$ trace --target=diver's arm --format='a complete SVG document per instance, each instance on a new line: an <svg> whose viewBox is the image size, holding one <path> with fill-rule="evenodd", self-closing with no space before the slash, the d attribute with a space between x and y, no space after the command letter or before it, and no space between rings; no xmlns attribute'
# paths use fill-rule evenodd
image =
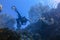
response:
<svg viewBox="0 0 60 40"><path fill-rule="evenodd" d="M16 7L14 6L12 6L12 9L18 14L18 18L22 18L20 13L18 11Z"/></svg>

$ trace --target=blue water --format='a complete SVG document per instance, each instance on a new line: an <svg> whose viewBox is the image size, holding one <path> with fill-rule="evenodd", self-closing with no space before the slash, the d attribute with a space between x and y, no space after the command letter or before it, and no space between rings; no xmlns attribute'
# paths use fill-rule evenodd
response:
<svg viewBox="0 0 60 40"><path fill-rule="evenodd" d="M7 13L11 15L15 18L17 17L16 13L11 9L11 6L15 5L17 7L18 11L21 13L22 16L25 16L28 17L28 12L31 6L35 5L37 3L39 2L37 0L0 0L0 4L2 4L3 5L3 11L4 13ZM13 15L14 15L14 16Z"/></svg>

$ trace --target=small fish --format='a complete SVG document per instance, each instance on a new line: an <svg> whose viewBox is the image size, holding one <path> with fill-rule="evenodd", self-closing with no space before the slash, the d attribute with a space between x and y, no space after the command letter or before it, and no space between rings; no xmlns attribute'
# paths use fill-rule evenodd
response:
<svg viewBox="0 0 60 40"><path fill-rule="evenodd" d="M2 10L2 5L0 3L0 13Z"/></svg>

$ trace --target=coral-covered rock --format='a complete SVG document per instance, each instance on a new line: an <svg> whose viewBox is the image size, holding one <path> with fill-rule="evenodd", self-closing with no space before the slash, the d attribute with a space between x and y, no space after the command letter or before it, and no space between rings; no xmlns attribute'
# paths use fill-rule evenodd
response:
<svg viewBox="0 0 60 40"><path fill-rule="evenodd" d="M19 40L20 38L20 36L14 31L10 30L6 28L2 29L0 29L0 40Z"/></svg>

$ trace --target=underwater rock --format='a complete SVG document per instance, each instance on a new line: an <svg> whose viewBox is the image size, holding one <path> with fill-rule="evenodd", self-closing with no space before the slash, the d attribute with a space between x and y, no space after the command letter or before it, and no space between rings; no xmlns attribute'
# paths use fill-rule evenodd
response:
<svg viewBox="0 0 60 40"><path fill-rule="evenodd" d="M35 40L35 37L38 37L36 36L35 35L37 34L35 33L39 33L40 35L40 36L41 40L56 40L60 40L60 3L56 9L52 8L49 12L46 12L42 14L42 17L45 17L44 20L39 19L36 23L33 23L27 26L28 27L24 30L28 30L28 32L32 32L32 34L35 34L34 36L34 38ZM40 39L37 38L39 40L40 40ZM54 19L51 19L52 18ZM52 20L52 21L51 22L51 20ZM46 21L47 21L47 22L46 23ZM50 24L51 23L53 24Z"/></svg>
<svg viewBox="0 0 60 40"><path fill-rule="evenodd" d="M12 30L14 30L15 19L10 15L6 14L0 14L0 29L3 28L8 28Z"/></svg>
<svg viewBox="0 0 60 40"><path fill-rule="evenodd" d="M17 32L10 30L7 28L2 28L4 29L0 29L0 40L20 40L20 37Z"/></svg>

